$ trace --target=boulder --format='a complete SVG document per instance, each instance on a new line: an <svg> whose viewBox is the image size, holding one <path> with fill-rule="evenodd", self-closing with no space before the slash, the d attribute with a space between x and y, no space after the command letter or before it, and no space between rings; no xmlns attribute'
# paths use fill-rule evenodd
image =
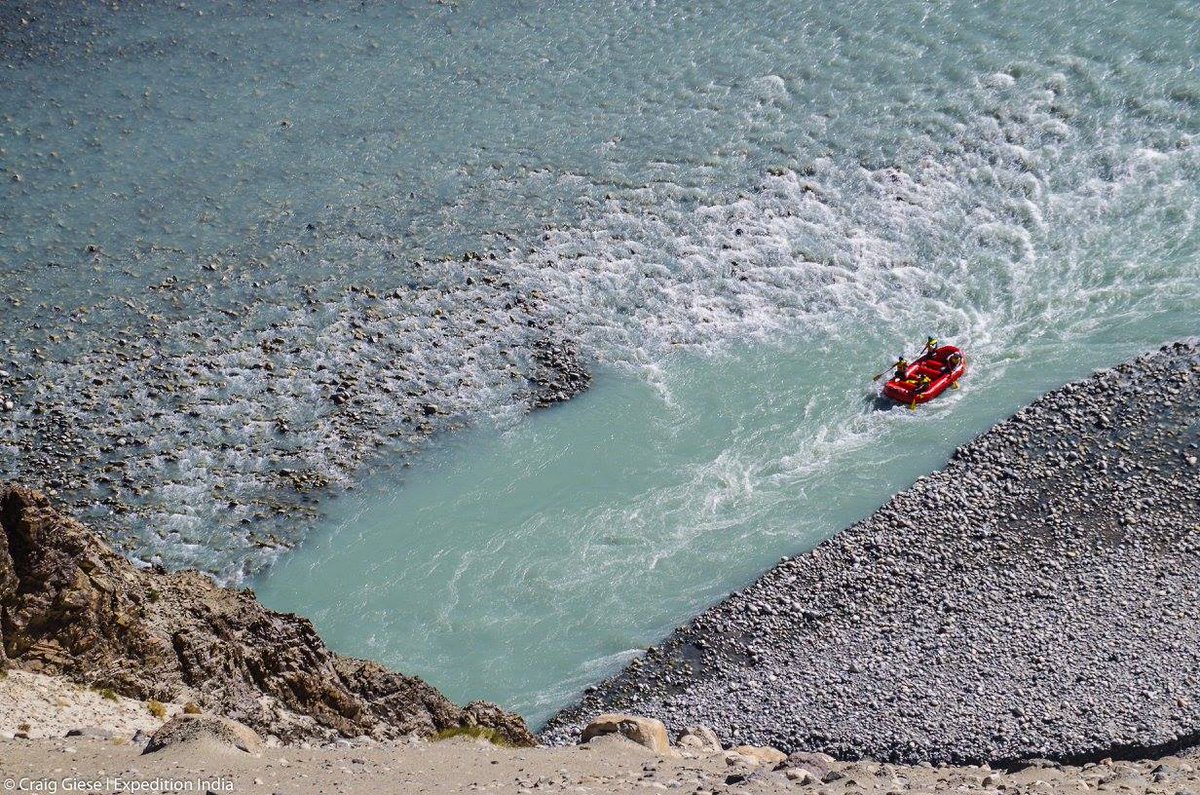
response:
<svg viewBox="0 0 1200 795"><path fill-rule="evenodd" d="M259 753L263 747L263 741L253 730L241 723L217 716L191 715L179 715L166 723L154 732L143 752L145 754L155 753L172 746L200 744L250 753Z"/></svg>
<svg viewBox="0 0 1200 795"><path fill-rule="evenodd" d="M460 725L467 727L481 727L493 729L506 742L517 745L533 746L537 744L536 738L532 735L521 717L505 711L494 703L483 701L473 701L466 706L460 719ZM363 738L369 742L371 738Z"/></svg>
<svg viewBox="0 0 1200 795"><path fill-rule="evenodd" d="M682 730L677 738L676 744L679 748L693 751L699 753L721 753L722 746L718 737L712 729L706 726L689 726Z"/></svg>
<svg viewBox="0 0 1200 795"><path fill-rule="evenodd" d="M775 769L800 768L809 771L814 778L821 779L835 767L837 761L832 757L823 753L807 752L799 751L788 755L785 760L777 765Z"/></svg>
<svg viewBox="0 0 1200 795"><path fill-rule="evenodd" d="M618 734L657 753L664 754L669 753L671 749L665 726L660 720L644 717L618 713L600 715L592 720L584 729L581 736L581 742L587 742L595 737L611 734Z"/></svg>
<svg viewBox="0 0 1200 795"><path fill-rule="evenodd" d="M117 736L117 733L110 729L99 727L82 727L70 729L66 732L65 737L80 737L92 739L110 740Z"/></svg>
<svg viewBox="0 0 1200 795"><path fill-rule="evenodd" d="M774 766L788 759L788 755L774 747L766 746L759 746L741 745L733 749L734 752L751 760L756 764Z"/></svg>
<svg viewBox="0 0 1200 795"><path fill-rule="evenodd" d="M801 785L808 785L813 783L817 780L810 771L799 767L787 767L782 770L788 780Z"/></svg>

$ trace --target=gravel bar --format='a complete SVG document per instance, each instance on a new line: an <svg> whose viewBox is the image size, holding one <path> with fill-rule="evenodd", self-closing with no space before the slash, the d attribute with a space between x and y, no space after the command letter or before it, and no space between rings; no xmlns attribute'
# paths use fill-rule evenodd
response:
<svg viewBox="0 0 1200 795"><path fill-rule="evenodd" d="M956 451L944 469L920 479L869 517L807 553L785 559L753 584L709 609L547 723L542 740L555 744L575 738L587 717L617 709L662 719L672 730L701 723L738 742L888 761L1009 764L1032 757L1079 763L1106 758L1137 758L1171 752L1200 741L1200 463L1200 351L1192 341L1180 342L1055 390Z"/></svg>

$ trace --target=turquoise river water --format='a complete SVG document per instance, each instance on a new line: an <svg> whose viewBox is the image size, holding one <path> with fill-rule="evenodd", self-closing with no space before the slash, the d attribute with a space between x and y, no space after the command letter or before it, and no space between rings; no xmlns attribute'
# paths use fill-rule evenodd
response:
<svg viewBox="0 0 1200 795"><path fill-rule="evenodd" d="M732 2L462 2L240 4L16 4L0 13L5 61L0 79L0 246L6 354L28 371L22 351L65 322L44 309L146 300L162 279L253 256L255 305L284 308L305 284L391 286L407 278L405 260L486 250L512 281L545 297L596 371L595 387L571 402L526 416L490 391L463 395L472 424L395 467L385 452L327 504L300 544L260 569L205 508L215 487L204 466L153 494L154 521L194 534L187 540L128 529L130 553L246 580L269 607L307 614L334 648L422 676L456 699L491 698L537 722L722 595L861 518L981 431L1048 389L1168 341L1197 334L1200 282L1200 14L1192 2ZM963 347L972 366L960 389L914 412L880 405L870 377L931 333ZM229 340L251 337L243 282L212 280L208 302L150 307L180 325L174 349L187 355L185 329L224 308ZM36 372L52 385L117 322L107 308L68 336ZM248 444L227 456L228 471L261 472L271 452ZM214 450L224 437L181 416L168 427ZM30 474L15 442L0 449L9 476ZM328 362L348 368L356 353L327 345ZM249 380L238 385L249 404L269 399ZM418 362L434 344L424 337L410 351ZM383 257L383 238L405 257Z"/></svg>

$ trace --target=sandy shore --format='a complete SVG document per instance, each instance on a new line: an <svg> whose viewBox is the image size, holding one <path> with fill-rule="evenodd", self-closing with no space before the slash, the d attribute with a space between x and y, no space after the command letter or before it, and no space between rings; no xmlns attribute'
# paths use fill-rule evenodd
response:
<svg viewBox="0 0 1200 795"><path fill-rule="evenodd" d="M1070 761L1155 756L1194 744L1200 735L1200 707L1195 696L1200 662L1200 353L1194 344L1176 344L1050 393L956 452L944 469L920 479L870 517L806 554L786 560L749 587L710 609L551 721L544 739L570 741L591 714L618 710L660 718L672 729L703 723L736 742L896 761L1005 762L1038 756Z"/></svg>
<svg viewBox="0 0 1200 795"><path fill-rule="evenodd" d="M10 670L0 675L0 739L13 739L13 735L20 732L33 739L63 738L69 730L87 727L101 727L113 736L131 737L139 730L149 734L171 717L182 711L182 705L170 702L162 703L160 716L153 715L147 702L120 696L109 690L85 687L65 679L17 670Z"/></svg>
<svg viewBox="0 0 1200 795"><path fill-rule="evenodd" d="M41 782L56 782L60 792L82 780L110 792L142 782L188 786L195 792L283 795L306 793L579 793L749 793L800 792L825 793L929 793L947 791L974 793L1078 793L1102 791L1172 795L1200 791L1195 759L1173 757L1147 762L1107 762L1082 768L1045 765L1001 772L982 767L900 766L870 762L833 763L825 781L788 772L729 765L722 755L689 758L660 756L630 742L615 739L595 742L587 746L513 750L467 740L404 743L344 749L277 748L251 754L210 746L196 746L143 755L138 745L74 737L60 740L0 741L0 786L11 779L15 791L36 791Z"/></svg>

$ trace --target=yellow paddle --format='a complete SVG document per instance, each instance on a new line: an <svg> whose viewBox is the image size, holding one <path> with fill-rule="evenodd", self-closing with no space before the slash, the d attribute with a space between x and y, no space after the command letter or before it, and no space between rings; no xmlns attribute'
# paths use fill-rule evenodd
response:
<svg viewBox="0 0 1200 795"><path fill-rule="evenodd" d="M877 381L881 377L891 371L896 365L894 364L887 369L877 374L872 377L872 381ZM905 361L909 361L906 358Z"/></svg>

